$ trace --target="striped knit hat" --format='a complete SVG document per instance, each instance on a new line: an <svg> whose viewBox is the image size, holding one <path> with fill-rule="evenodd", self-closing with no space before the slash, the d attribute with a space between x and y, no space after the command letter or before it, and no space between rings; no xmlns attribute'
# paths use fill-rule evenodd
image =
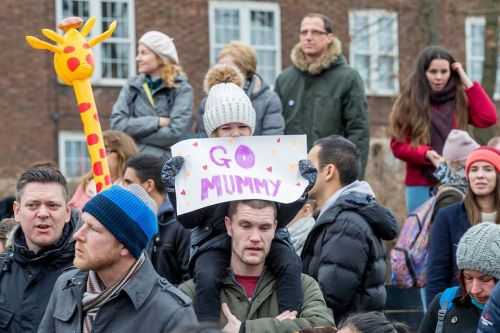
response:
<svg viewBox="0 0 500 333"><path fill-rule="evenodd" d="M146 247L148 243L158 231L157 215L157 209L156 205L142 187L136 184L133 184L127 187L116 185L96 195L84 206L83 211L88 213L94 217L110 231L118 241L122 243L136 259Z"/></svg>

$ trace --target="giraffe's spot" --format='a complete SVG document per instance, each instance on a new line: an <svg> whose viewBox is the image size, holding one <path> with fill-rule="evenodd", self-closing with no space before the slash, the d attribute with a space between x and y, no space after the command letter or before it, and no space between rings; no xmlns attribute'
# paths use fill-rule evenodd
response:
<svg viewBox="0 0 500 333"><path fill-rule="evenodd" d="M93 163L93 171L94 175L99 176L101 176L103 173L102 163L100 161Z"/></svg>
<svg viewBox="0 0 500 333"><path fill-rule="evenodd" d="M87 136L87 144L89 145L93 145L98 143L99 142L99 138L97 134L93 133L95 134L91 134Z"/></svg>
<svg viewBox="0 0 500 333"><path fill-rule="evenodd" d="M84 43L83 46L83 48L88 49L90 48L90 45L88 43Z"/></svg>
<svg viewBox="0 0 500 333"><path fill-rule="evenodd" d="M75 51L75 48L72 46L68 46L66 47L65 47L63 51L65 52L63 53L71 53Z"/></svg>
<svg viewBox="0 0 500 333"><path fill-rule="evenodd" d="M79 112L82 113L90 109L91 107L91 103L80 103L79 106Z"/></svg>
<svg viewBox="0 0 500 333"><path fill-rule="evenodd" d="M93 54L89 54L86 56L86 60L88 64L93 65L94 65L94 59L92 55Z"/></svg>
<svg viewBox="0 0 500 333"><path fill-rule="evenodd" d="M105 185L110 185L111 183L111 179L109 175L106 175L105 178Z"/></svg>
<svg viewBox="0 0 500 333"><path fill-rule="evenodd" d="M76 70L80 64L80 62L77 58L73 57L69 59L68 58L67 65L70 71L72 71L72 72Z"/></svg>
<svg viewBox="0 0 500 333"><path fill-rule="evenodd" d="M103 187L103 184L100 182L96 184L96 190L98 193L102 191Z"/></svg>
<svg viewBox="0 0 500 333"><path fill-rule="evenodd" d="M104 148L101 148L99 151L100 158L105 158L106 156L106 152Z"/></svg>

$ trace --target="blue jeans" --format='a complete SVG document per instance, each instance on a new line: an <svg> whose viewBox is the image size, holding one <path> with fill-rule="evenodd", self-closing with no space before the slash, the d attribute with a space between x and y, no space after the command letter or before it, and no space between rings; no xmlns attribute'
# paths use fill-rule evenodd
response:
<svg viewBox="0 0 500 333"><path fill-rule="evenodd" d="M427 200L431 197L430 190L431 192L431 186L406 186L406 202L407 212L409 213L413 211L421 205Z"/></svg>

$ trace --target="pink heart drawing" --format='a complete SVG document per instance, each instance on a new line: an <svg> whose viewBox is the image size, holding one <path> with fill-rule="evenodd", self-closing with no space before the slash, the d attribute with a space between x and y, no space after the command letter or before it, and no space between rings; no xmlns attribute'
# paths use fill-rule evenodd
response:
<svg viewBox="0 0 500 333"><path fill-rule="evenodd" d="M194 142L192 145L195 147L198 147L198 142Z"/></svg>
<svg viewBox="0 0 500 333"><path fill-rule="evenodd" d="M184 190L183 190L179 193L182 195L186 195L186 191Z"/></svg>
<svg viewBox="0 0 500 333"><path fill-rule="evenodd" d="M204 165L202 166L203 170L207 170L208 166L206 165Z"/></svg>
<svg viewBox="0 0 500 333"><path fill-rule="evenodd" d="M272 166L270 166L266 168L267 171L272 172Z"/></svg>
<svg viewBox="0 0 500 333"><path fill-rule="evenodd" d="M298 182L297 181L296 186L300 187L302 185L300 184L302 183Z"/></svg>
<svg viewBox="0 0 500 333"><path fill-rule="evenodd" d="M275 141L278 143L282 142L281 141L281 138L279 138Z"/></svg>

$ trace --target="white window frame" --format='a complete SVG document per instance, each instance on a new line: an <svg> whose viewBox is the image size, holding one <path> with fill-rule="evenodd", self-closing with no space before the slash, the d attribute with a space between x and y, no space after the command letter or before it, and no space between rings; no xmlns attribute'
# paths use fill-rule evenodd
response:
<svg viewBox="0 0 500 333"><path fill-rule="evenodd" d="M121 3L128 3L129 38L116 38L111 36L109 40L122 41L127 41L130 43L129 54L129 77L133 77L136 73L135 52L136 48L135 43L136 38L135 33L135 0L106 0ZM100 76L102 69L102 62L100 61L102 52L102 42L93 48L94 58L100 60L95 62L94 73L92 79L92 83L99 86L121 87L126 83L128 78L119 79L117 78L104 78ZM88 0L89 6L89 16L96 16L96 23L89 36L95 36L103 32L99 29L102 25L101 0ZM63 20L62 0L55 0L56 12L56 28L57 32L61 33L61 31L57 29L57 24Z"/></svg>
<svg viewBox="0 0 500 333"><path fill-rule="evenodd" d="M59 167L64 176L68 175L68 171L66 168L66 158L65 143L68 141L80 141L86 144L86 139L84 133L80 131L59 131L58 136L58 151ZM81 177L66 177L70 181L77 180Z"/></svg>
<svg viewBox="0 0 500 333"><path fill-rule="evenodd" d="M388 55L394 58L393 68L394 72L394 90L384 89L377 86L377 80L372 80L371 86L368 86L368 82L365 82L366 94L372 96L396 96L399 92L399 42L398 17L397 12L378 9L368 9L364 10L349 10L349 32L351 42L353 39L352 33L354 32L354 16L367 16L369 21L368 26L369 31L370 45L378 46L376 31L377 25L373 23L382 16L389 17L393 19L395 35L395 46L392 53L378 53L378 47L374 47L369 53L370 59L369 71L371 76L377 73L377 62L378 56L384 55ZM354 60L355 52L352 47L353 43L350 44L349 59L350 63L354 65Z"/></svg>
<svg viewBox="0 0 500 333"><path fill-rule="evenodd" d="M471 16L466 18L465 23L465 28L466 50L466 64L467 72L471 74L472 68L472 60L484 62L484 53L482 57L476 56L472 56L471 48L472 46L471 31L472 27L471 26L475 24L483 25L484 28L486 24L486 17L476 16ZM493 98L495 100L500 100L500 91L499 87L500 83L500 78L498 75L498 70L497 68L496 82L495 86L495 90ZM497 66L500 66L500 55L497 54ZM478 80L481 81L482 77ZM484 34L483 37L484 40Z"/></svg>
<svg viewBox="0 0 500 333"><path fill-rule="evenodd" d="M269 48L269 50L276 50L275 62L276 66L276 75L279 75L282 69L281 56L281 22L280 7L278 3L270 2L240 1L211 0L209 3L209 55L211 67L217 62L217 54L215 54L216 45L215 36L215 9L220 9L239 10L240 16L240 40L251 45L250 20L250 10L265 11L269 11L273 12L276 24L275 29L275 48ZM267 84L272 85L275 83L273 82L267 82ZM260 47L258 49L264 49L266 48Z"/></svg>

